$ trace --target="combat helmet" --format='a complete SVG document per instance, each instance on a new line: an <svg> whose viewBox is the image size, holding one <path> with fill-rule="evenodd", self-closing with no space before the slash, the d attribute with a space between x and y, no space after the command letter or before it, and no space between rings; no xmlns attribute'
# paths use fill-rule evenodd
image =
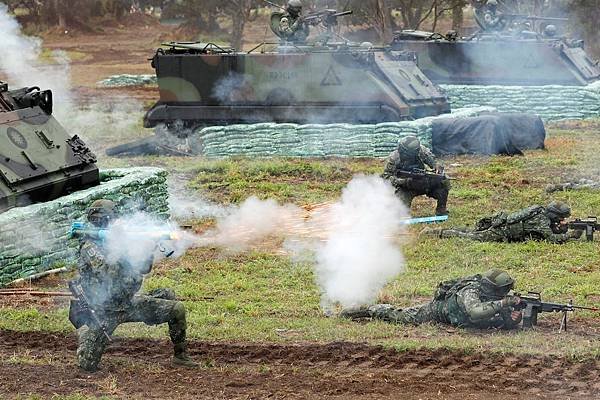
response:
<svg viewBox="0 0 600 400"><path fill-rule="evenodd" d="M115 218L116 214L116 206L113 201L104 199L100 199L93 202L89 208L87 214L87 218L90 223L97 227L103 228L107 227L110 222Z"/></svg>
<svg viewBox="0 0 600 400"><path fill-rule="evenodd" d="M571 210L569 206L563 202L558 201L554 201L549 203L546 209L546 213L549 219L554 222L560 221L571 216Z"/></svg>
<svg viewBox="0 0 600 400"><path fill-rule="evenodd" d="M291 15L296 16L300 15L303 6L301 1L299 0L289 0L287 4L286 10L291 14Z"/></svg>
<svg viewBox="0 0 600 400"><path fill-rule="evenodd" d="M509 291L513 289L514 285L514 279L510 277L507 272L497 269L491 269L481 275L482 288L485 293L489 295L502 297L506 295Z"/></svg>
<svg viewBox="0 0 600 400"><path fill-rule="evenodd" d="M498 1L496 0L488 0L486 4L488 7L495 8L498 6Z"/></svg>
<svg viewBox="0 0 600 400"><path fill-rule="evenodd" d="M403 154L412 155L416 154L420 150L421 146L419 139L416 136L410 135L401 139L398 144L398 151Z"/></svg>

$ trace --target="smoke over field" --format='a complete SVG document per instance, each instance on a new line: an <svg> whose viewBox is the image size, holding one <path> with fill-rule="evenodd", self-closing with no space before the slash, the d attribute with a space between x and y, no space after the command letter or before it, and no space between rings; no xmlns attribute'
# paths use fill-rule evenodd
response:
<svg viewBox="0 0 600 400"><path fill-rule="evenodd" d="M124 95L108 98L97 98L83 102L74 91L70 70L71 61L67 53L62 51L43 52L41 39L25 35L16 19L8 13L6 5L0 3L0 46L2 53L0 60L0 74L6 78L11 89L36 86L43 90L49 89L53 91L55 115L60 123L64 125L68 132L73 135L78 134L92 147L103 147L107 140L111 141L120 140L126 137L138 136L141 130L141 118L143 114L143 107L141 103Z"/></svg>
<svg viewBox="0 0 600 400"><path fill-rule="evenodd" d="M196 247L219 247L229 251L240 252L268 238L277 239L294 260L301 258L314 264L315 279L322 293L321 305L326 311L338 305L351 306L373 302L384 285L404 270L404 259L397 242L403 230L400 220L408 216L407 210L394 194L394 189L381 178L374 176L357 176L345 188L340 199L333 203L322 204L307 210L291 204L280 204L273 200L261 200L252 196L235 208L221 209L214 228L201 234L188 232L171 223L156 220L144 214L137 213L122 218L110 227L106 236L106 246L109 261L127 260L130 265L144 267L153 253L158 258L168 255L175 257L183 255L188 249Z"/></svg>

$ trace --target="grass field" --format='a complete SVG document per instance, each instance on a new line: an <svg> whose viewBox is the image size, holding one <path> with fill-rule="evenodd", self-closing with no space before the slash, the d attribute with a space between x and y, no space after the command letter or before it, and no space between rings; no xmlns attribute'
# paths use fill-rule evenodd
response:
<svg viewBox="0 0 600 400"><path fill-rule="evenodd" d="M187 302L190 336L211 341L247 341L292 342L349 340L383 344L400 349L423 347L444 347L472 352L487 350L502 353L558 354L576 358L600 357L598 314L583 312L573 316L570 333L557 334L560 315L545 315L537 332L492 332L470 331L430 325L415 327L394 326L378 322L361 324L324 316L319 306L320 295L314 279L311 263L297 265L271 243L241 254L231 254L215 248L195 249L179 260L169 260L158 265L146 281L147 288L173 287L181 297L203 296L211 299ZM598 242L590 243L583 241L559 245L546 243L502 244L478 243L461 240L418 239L417 234L422 227L413 227L403 249L407 262L406 271L386 286L379 296L381 301L407 305L426 300L439 281L495 268L506 269L515 277L519 291L540 290L546 300L560 302L571 300L582 305L600 304L600 258ZM574 216L598 215L600 208L600 194L592 189L546 194L546 185L580 177L598 177L597 162L600 158L600 121L551 127L546 150L529 152L523 157L457 157L445 160L448 173L456 178L450 197L451 219L447 226L472 224L478 219L499 209L513 210L537 203L545 204L553 199L564 200L572 206ZM106 165L153 164L190 176L189 187L212 201L226 204L239 202L252 195L304 206L336 199L353 175L381 173L384 161L372 159L351 160L341 159L313 160L289 159L255 160L209 160L147 157L130 160L102 160ZM0 303L0 329L59 331L71 331L65 304L40 308L30 305L13 306ZM166 337L166 327L135 326L118 329L117 335ZM435 203L419 198L413 205L413 216L431 215ZM199 226L211 225L211 221L194 221Z"/></svg>

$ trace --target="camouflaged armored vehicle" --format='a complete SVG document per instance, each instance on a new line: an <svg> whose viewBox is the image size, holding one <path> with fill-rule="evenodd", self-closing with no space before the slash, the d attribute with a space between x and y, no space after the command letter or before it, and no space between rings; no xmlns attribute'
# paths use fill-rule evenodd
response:
<svg viewBox="0 0 600 400"><path fill-rule="evenodd" d="M600 67L598 61L593 60L585 53L583 40L569 40L558 36L557 24L567 22L565 18L538 17L526 15L511 14L512 7L503 1L494 1L493 5L483 0L471 0L475 13L475 19L481 30L467 38L458 38L455 32L442 35L437 33L418 31L402 31L396 33L391 45L394 50L413 51L417 54L417 65L434 82L438 84L515 85L586 85L600 79Z"/></svg>
<svg viewBox="0 0 600 400"><path fill-rule="evenodd" d="M51 200L75 191L99 184L99 171L95 164L96 157L78 136L70 137L65 130L52 115L53 104L51 90L42 91L36 86L9 91L7 83L0 82L0 213L13 207Z"/></svg>
<svg viewBox="0 0 600 400"><path fill-rule="evenodd" d="M262 44L247 53L210 44L191 42L173 42L164 44L152 59L152 65L156 72L160 94L160 99L145 116L145 126L182 124L189 128L219 124L270 122L317 123L375 123L419 118L449 112L450 108L445 96L416 66L414 53L374 47L370 44L351 44L346 41L336 43L329 40L334 36L332 29L339 16L348 15L350 11L338 13L334 10L325 10L303 17L314 25L321 23L327 28L326 34L311 44L281 41L280 43ZM281 13L274 13L271 20L272 28L281 19Z"/></svg>

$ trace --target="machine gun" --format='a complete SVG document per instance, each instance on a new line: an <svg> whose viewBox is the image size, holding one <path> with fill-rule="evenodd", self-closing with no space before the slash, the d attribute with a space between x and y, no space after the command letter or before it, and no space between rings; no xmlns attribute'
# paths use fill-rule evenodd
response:
<svg viewBox="0 0 600 400"><path fill-rule="evenodd" d="M510 20L521 20L540 21L563 22L568 22L568 18L552 17L547 17L533 16L522 14L507 14L501 13L500 16Z"/></svg>
<svg viewBox="0 0 600 400"><path fill-rule="evenodd" d="M8 85L4 82L0 81L0 112L8 112L26 108L32 108L38 106L48 115L51 115L53 110L53 98L51 90L41 90L38 86L22 88L18 90L8 91Z"/></svg>
<svg viewBox="0 0 600 400"><path fill-rule="evenodd" d="M594 233L600 229L600 224L598 224L598 218L591 216L584 219L577 219L567 222L568 228L574 230L585 231L587 241L594 241Z"/></svg>
<svg viewBox="0 0 600 400"><path fill-rule="evenodd" d="M303 21L312 25L322 24L326 27L332 27L337 25L337 18L344 16L353 14L353 11L351 10L341 12L337 12L337 10L330 9L326 9L310 13L304 17L303 16Z"/></svg>
<svg viewBox="0 0 600 400"><path fill-rule="evenodd" d="M517 293L514 295L520 298L521 302L514 307L515 311L523 311L523 329L533 329L537 324L538 314L544 312L558 312L562 313L561 325L558 332L567 330L567 320L568 312L573 312L578 309L585 310L600 311L600 308L579 306L574 305L570 302L567 304L551 303L543 302L541 298L541 294L537 292L528 292L527 295L521 295Z"/></svg>
<svg viewBox="0 0 600 400"><path fill-rule="evenodd" d="M74 298L78 301L81 308L83 312L85 312L95 325L101 329L104 335L110 343L111 338L105 327L100 320L97 315L94 309L90 305L86 295L81 285L75 281L69 281L68 285L71 292Z"/></svg>

